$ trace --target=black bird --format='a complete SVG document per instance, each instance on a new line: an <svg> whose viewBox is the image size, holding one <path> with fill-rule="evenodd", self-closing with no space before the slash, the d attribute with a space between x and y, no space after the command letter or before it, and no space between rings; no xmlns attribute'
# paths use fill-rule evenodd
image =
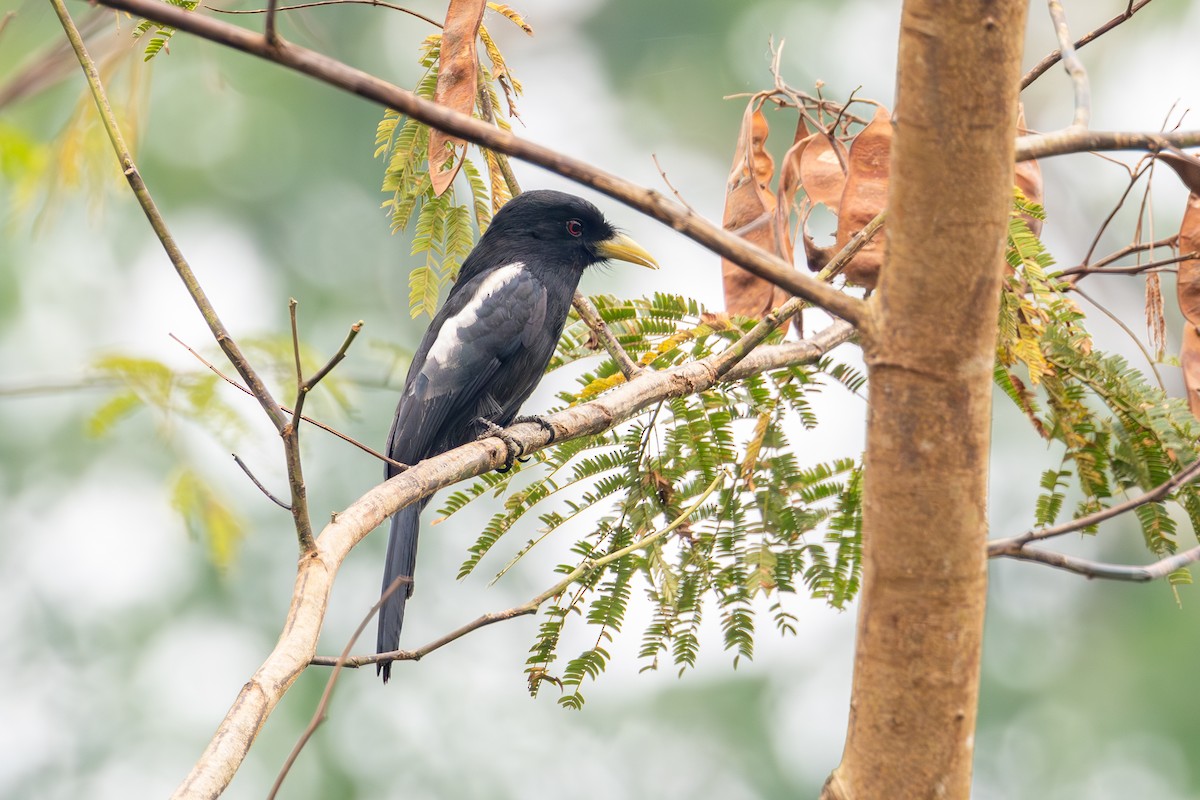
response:
<svg viewBox="0 0 1200 800"><path fill-rule="evenodd" d="M654 268L658 266L646 251L611 225L594 205L580 198L556 191L539 190L522 193L500 209L461 267L456 283L428 328L412 360L388 440L387 452L392 459L410 465L496 431L512 422L542 376L556 348L584 269L611 258ZM399 510L392 519L383 586L385 592L399 576L410 580L392 593L380 610L376 652L397 650L407 599L412 593L420 514L427 500ZM376 665L386 683L390 675L391 662ZM398 468L387 465L387 478L398 473ZM516 454L510 445L509 463Z"/></svg>

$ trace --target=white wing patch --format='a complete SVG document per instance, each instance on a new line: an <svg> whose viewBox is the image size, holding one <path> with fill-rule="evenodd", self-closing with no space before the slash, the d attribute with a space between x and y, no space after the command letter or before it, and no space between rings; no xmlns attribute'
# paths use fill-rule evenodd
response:
<svg viewBox="0 0 1200 800"><path fill-rule="evenodd" d="M515 279L525 266L523 262L516 262L494 271L482 282L469 302L455 315L444 322L433 345L428 352L427 358L435 361L443 365L447 363L459 338L459 332L477 321L479 310L491 295Z"/></svg>

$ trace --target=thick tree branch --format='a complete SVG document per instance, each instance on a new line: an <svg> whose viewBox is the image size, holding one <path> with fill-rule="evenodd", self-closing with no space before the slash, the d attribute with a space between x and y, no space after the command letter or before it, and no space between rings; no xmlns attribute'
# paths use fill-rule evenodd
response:
<svg viewBox="0 0 1200 800"><path fill-rule="evenodd" d="M794 269L793 265L741 239L655 191L640 186L584 162L432 102L329 57L282 40L271 43L265 37L242 28L156 0L102 0L102 5L134 14L274 62L390 108L464 140L533 163L610 196L671 227L750 272L856 325L865 323L867 312L865 302Z"/></svg>
<svg viewBox="0 0 1200 800"><path fill-rule="evenodd" d="M300 559L291 605L277 646L243 688L188 778L176 789L175 798L210 798L218 796L231 780L270 713L296 678L312 662L336 572L352 548L397 510L441 489L504 465L508 449L494 437L463 446L423 461L368 492L331 520L318 537L315 552ZM561 441L601 433L664 399L698 393L718 384L713 356L661 371L646 371L595 400L546 416ZM735 382L757 373L814 361L852 336L853 326L839 321L804 341L757 348L725 376L726 382ZM535 423L521 423L506 430L526 454L546 446L550 434Z"/></svg>

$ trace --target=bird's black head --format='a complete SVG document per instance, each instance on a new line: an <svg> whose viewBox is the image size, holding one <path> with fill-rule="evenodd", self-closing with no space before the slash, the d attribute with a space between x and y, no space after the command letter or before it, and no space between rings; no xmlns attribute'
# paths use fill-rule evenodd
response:
<svg viewBox="0 0 1200 800"><path fill-rule="evenodd" d="M459 282L481 272L521 261L529 268L581 273L588 266L610 259L623 260L653 268L658 266L648 253L627 236L617 231L594 205L580 197L552 190L532 190L515 197L498 211L460 272Z"/></svg>

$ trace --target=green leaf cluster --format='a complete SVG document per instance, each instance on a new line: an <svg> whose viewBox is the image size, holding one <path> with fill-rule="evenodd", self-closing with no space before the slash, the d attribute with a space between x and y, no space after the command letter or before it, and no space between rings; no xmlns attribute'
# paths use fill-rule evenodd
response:
<svg viewBox="0 0 1200 800"><path fill-rule="evenodd" d="M1197 459L1196 441L1200 428L1183 399L1170 397L1159 387L1151 385L1121 357L1098 352L1083 324L1083 315L1067 295L1070 285L1050 272L1054 262L1020 215L1042 216L1042 209L1018 196L1011 219L1007 254L1009 267L1002 296L995 377L997 385L1019 407L1042 437L1063 447L1062 465L1044 472L1034 515L1038 526L1050 526L1060 518L1069 489L1082 496L1074 510L1075 519L1111 506L1115 496L1134 490L1148 491L1164 483ZM1187 484L1160 501L1144 504L1135 512L1148 550L1156 557L1168 556L1178 548L1177 524L1169 509L1172 502L1183 509L1195 530L1200 530L1200 489ZM1191 581L1186 569L1172 575L1172 584Z"/></svg>
<svg viewBox="0 0 1200 800"><path fill-rule="evenodd" d="M558 568L564 575L630 546L677 519L724 473L735 475L665 538L659 538L597 569L585 571L575 583L551 602L526 663L533 693L548 679L565 689L559 702L571 708L582 704L581 684L602 672L609 661L608 644L621 630L635 590L651 601L654 616L643 632L640 656L648 670L669 662L682 672L697 663L701 624L706 614L719 619L725 648L738 660L751 657L762 597L767 599L771 626L782 633L795 633L795 619L786 609L784 596L802 591L842 608L858 589L861 546L860 467L853 458L806 466L795 456L794 435L818 424L809 397L831 379L857 387L862 379L846 367L824 360L815 365L791 367L690 396L667 399L632 422L604 435L561 443L540 454L535 468L485 476L446 499L442 512L451 515L485 493L506 497L471 548L459 574L465 578L521 519L537 514L538 534L520 546L501 574L537 544L566 527L583 532L570 548L575 560ZM645 299L593 298L599 312L628 351L645 365L660 369L720 352L754 323L705 313L694 300L658 293ZM567 405L587 400L622 377L610 359L579 375L578 389L561 394ZM576 320L569 324L551 367L558 368L596 353L585 324ZM553 675L567 620L579 616L589 624L589 645Z"/></svg>
<svg viewBox="0 0 1200 800"><path fill-rule="evenodd" d="M154 29L154 33L144 47L144 61L150 61L167 47L169 41L176 31L174 27L161 25L151 20L142 20L135 28L133 32L133 38L140 38ZM187 11L194 11L199 4L199 0L163 0L170 4L182 8Z"/></svg>
<svg viewBox="0 0 1200 800"><path fill-rule="evenodd" d="M388 108L376 129L375 156L387 159L381 190L391 196L381 205L390 215L392 232L413 226L411 254L425 259L409 272L409 304L411 316L434 315L441 291L455 279L462 262L473 246L476 228L482 233L493 215L512 195L504 176L504 156L485 149L478 150L488 177L466 150L453 153L445 168L459 168L464 180L456 180L441 196L435 193L428 171L430 128L424 124ZM480 37L491 64L491 69L480 63L480 89L476 102L476 116L507 130L511 127L500 110L498 85L503 91L509 114L515 116L514 101L522 86L510 73L501 53L485 27L480 27ZM433 34L423 42L420 63L426 70L413 91L417 96L433 101L436 92L441 42L441 34Z"/></svg>

